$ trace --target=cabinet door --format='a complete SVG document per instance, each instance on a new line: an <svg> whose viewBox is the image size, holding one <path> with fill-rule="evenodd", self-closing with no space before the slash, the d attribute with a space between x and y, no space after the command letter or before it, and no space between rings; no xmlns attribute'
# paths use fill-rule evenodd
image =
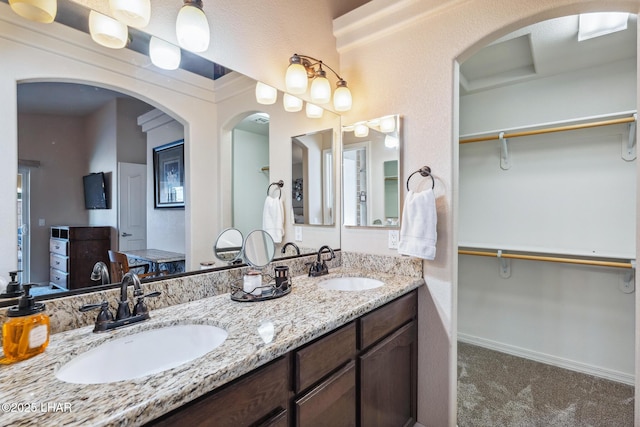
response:
<svg viewBox="0 0 640 427"><path fill-rule="evenodd" d="M416 418L416 397L417 351L416 328L415 321L412 321L375 346L360 357L360 413L362 426L371 427L379 426L384 427L413 425Z"/></svg>
<svg viewBox="0 0 640 427"><path fill-rule="evenodd" d="M351 361L346 366L300 398L295 401L296 421L295 425L301 427L352 427L356 425L356 376L355 361Z"/></svg>
<svg viewBox="0 0 640 427"><path fill-rule="evenodd" d="M237 381L219 391L214 391L182 407L177 409L165 416L148 424L154 426L186 426L193 427L202 426L229 427L250 426L254 425L263 426L286 426L288 422L286 409L288 405L289 391L289 357L285 356L271 363L248 374Z"/></svg>

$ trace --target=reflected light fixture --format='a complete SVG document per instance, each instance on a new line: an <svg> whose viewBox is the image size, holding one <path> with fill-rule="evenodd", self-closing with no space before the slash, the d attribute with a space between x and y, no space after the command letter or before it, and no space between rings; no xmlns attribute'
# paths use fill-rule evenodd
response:
<svg viewBox="0 0 640 427"><path fill-rule="evenodd" d="M284 94L283 99L283 104L285 111L290 112L296 112L301 111L303 104L302 98L301 99L289 94Z"/></svg>
<svg viewBox="0 0 640 427"><path fill-rule="evenodd" d="M306 107L306 114L308 118L322 118L324 110L320 107L311 103L307 102Z"/></svg>
<svg viewBox="0 0 640 427"><path fill-rule="evenodd" d="M367 137L369 133L369 127L364 123L359 123L355 125L354 131L354 135L357 137Z"/></svg>
<svg viewBox="0 0 640 427"><path fill-rule="evenodd" d="M121 22L129 26L137 28L142 28L147 26L150 20L151 9L150 0L109 0L110 9L114 17Z"/></svg>
<svg viewBox="0 0 640 427"><path fill-rule="evenodd" d="M325 104L331 101L331 86L326 76L326 72L323 68L323 66L330 70L337 78L336 90L333 95L334 103L334 109L339 112L347 111L351 109L352 103L352 96L345 80L341 77L330 67L319 60L309 56L294 54L289 61L290 64L287 69L285 77L285 81L287 92L296 95L302 94L306 92L308 84L308 80L312 79L310 94L312 102L318 104Z"/></svg>
<svg viewBox="0 0 640 427"><path fill-rule="evenodd" d="M91 9L89 16L89 26L91 37L96 43L109 48L117 49L125 47L128 40L128 30L126 25L108 16L102 14Z"/></svg>
<svg viewBox="0 0 640 427"><path fill-rule="evenodd" d="M582 41L597 37L602 36L627 29L628 13L614 12L607 12L605 13L595 13L579 14L579 20L578 41Z"/></svg>
<svg viewBox="0 0 640 427"><path fill-rule="evenodd" d="M150 37L149 52L150 58L153 64L158 67L167 70L174 70L179 67L181 60L181 52L179 47L165 41L154 36Z"/></svg>
<svg viewBox="0 0 640 427"><path fill-rule="evenodd" d="M399 146L399 139L396 137L391 135L387 135L386 134L384 144L385 142L385 147L390 148L398 148Z"/></svg>
<svg viewBox="0 0 640 427"><path fill-rule="evenodd" d="M208 22L202 8L203 6L202 0L184 0L184 4L178 14L176 22L176 33L178 42L181 47L192 52L203 52L208 49L210 40L210 31Z"/></svg>
<svg viewBox="0 0 640 427"><path fill-rule="evenodd" d="M261 82L257 82L255 90L256 99L258 103L266 105L270 105L275 103L277 99L277 89L271 86L265 84Z"/></svg>
<svg viewBox="0 0 640 427"><path fill-rule="evenodd" d="M17 14L32 21L43 23L49 23L53 22L57 13L57 0L9 0L9 4L12 10Z"/></svg>

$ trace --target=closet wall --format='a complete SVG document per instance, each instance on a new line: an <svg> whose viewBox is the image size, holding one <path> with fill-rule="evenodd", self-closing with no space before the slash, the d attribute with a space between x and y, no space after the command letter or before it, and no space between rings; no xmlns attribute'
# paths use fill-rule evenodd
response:
<svg viewBox="0 0 640 427"><path fill-rule="evenodd" d="M635 258L636 196L636 161L624 161L621 153L629 138L629 125L625 124L584 130L572 131L509 139L508 144L511 166L506 171L500 167L500 142L493 141L460 145L460 177L459 246L494 250L539 252L566 255L629 259ZM632 384L634 372L634 294L620 291L631 270L535 261L510 260L510 274L500 274L500 259L459 255L458 336L460 340ZM460 138L479 133L506 131L518 128L623 113L627 116L635 112L636 68L635 59L577 72L462 96L460 103Z"/></svg>

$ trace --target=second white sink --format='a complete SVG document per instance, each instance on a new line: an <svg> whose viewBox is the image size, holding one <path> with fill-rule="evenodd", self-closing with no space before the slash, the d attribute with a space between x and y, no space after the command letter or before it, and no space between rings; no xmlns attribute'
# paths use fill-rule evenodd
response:
<svg viewBox="0 0 640 427"><path fill-rule="evenodd" d="M220 346L227 339L228 332L216 326L191 324L193 325L178 325L143 331L139 333L110 340L77 356L60 368L54 375L59 379L66 382L80 384L99 384L134 379L168 370L202 356Z"/></svg>
<svg viewBox="0 0 640 427"><path fill-rule="evenodd" d="M383 286L384 282L376 279L357 277L340 277L338 278L333 278L322 281L318 283L318 286L326 290L349 291L363 291L377 288Z"/></svg>

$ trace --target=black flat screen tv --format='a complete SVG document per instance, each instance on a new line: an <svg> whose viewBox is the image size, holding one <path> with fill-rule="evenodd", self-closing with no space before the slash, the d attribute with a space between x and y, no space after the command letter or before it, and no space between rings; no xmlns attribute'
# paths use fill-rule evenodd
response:
<svg viewBox="0 0 640 427"><path fill-rule="evenodd" d="M103 172L89 174L83 177L84 190L85 206L86 209L108 209L107 193L105 187L105 177Z"/></svg>

